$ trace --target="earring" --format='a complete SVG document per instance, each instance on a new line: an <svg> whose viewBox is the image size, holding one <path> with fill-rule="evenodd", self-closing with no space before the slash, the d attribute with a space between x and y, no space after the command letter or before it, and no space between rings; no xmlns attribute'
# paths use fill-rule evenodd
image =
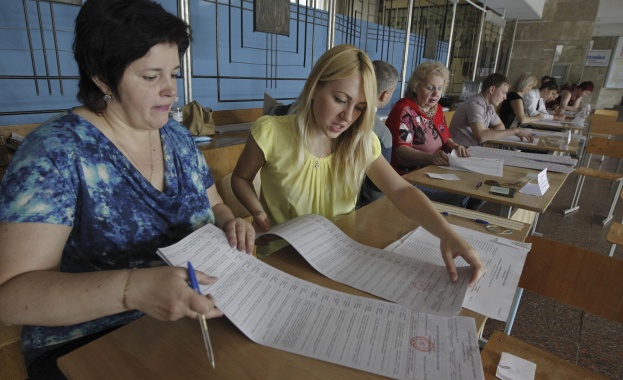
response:
<svg viewBox="0 0 623 380"><path fill-rule="evenodd" d="M108 102L112 100L112 96L108 94L106 94L103 96L103 100L106 102Z"/></svg>

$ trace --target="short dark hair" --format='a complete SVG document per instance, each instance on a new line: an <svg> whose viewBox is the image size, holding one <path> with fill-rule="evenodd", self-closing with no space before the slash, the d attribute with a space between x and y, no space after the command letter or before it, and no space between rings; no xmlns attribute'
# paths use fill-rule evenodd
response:
<svg viewBox="0 0 623 380"><path fill-rule="evenodd" d="M544 83L543 82L539 88L539 90L549 89L551 90L560 91L560 87L556 82L555 80L551 80L549 81Z"/></svg>
<svg viewBox="0 0 623 380"><path fill-rule="evenodd" d="M551 76L543 76L541 79L541 84L547 83L548 82L555 81L555 78Z"/></svg>
<svg viewBox="0 0 623 380"><path fill-rule="evenodd" d="M95 113L99 113L106 108L102 92L91 78L96 77L110 87L113 95L118 96L118 86L125 70L131 63L147 54L152 47L161 43L177 44L179 54L182 55L188 47L191 41L190 28L185 22L168 12L159 4L150 0L87 0L81 8L75 22L75 36L73 46L74 57L78 65L80 78L77 99Z"/></svg>
<svg viewBox="0 0 623 380"><path fill-rule="evenodd" d="M591 81L584 81L578 85L578 89L579 88L583 91L588 91L593 92L594 88L594 83Z"/></svg>
<svg viewBox="0 0 623 380"><path fill-rule="evenodd" d="M510 86L510 82L508 81L507 77L500 73L495 73L487 76L484 80L482 84L482 87L481 92L484 93L492 86L496 87L497 88L501 87L504 83Z"/></svg>
<svg viewBox="0 0 623 380"><path fill-rule="evenodd" d="M387 91L395 87L397 84L399 74L395 67L389 63L385 61L380 60L376 60L372 62L374 69L377 82L377 96L379 96L382 92Z"/></svg>

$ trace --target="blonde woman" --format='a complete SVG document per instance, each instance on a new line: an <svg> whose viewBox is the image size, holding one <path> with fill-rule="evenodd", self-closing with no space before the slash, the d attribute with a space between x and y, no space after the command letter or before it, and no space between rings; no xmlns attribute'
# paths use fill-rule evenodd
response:
<svg viewBox="0 0 623 380"><path fill-rule="evenodd" d="M524 97L534 88L539 84L538 80L536 76L529 72L525 72L519 76L508 94L506 99L502 102L500 110L500 118L507 129L513 127L532 122L539 121L544 117L541 113L534 116L528 116L524 111Z"/></svg>
<svg viewBox="0 0 623 380"><path fill-rule="evenodd" d="M331 49L321 56L313 68L289 116L265 116L257 120L251 129L252 135L247 142L232 176L232 188L237 197L253 216L255 226L261 231L269 231L271 226L305 214L319 214L333 220L354 210L360 185L365 174L406 215L441 239L441 253L452 280L456 280L457 274L453 261L455 257L461 256L474 268L469 284L474 285L486 270L478 253L454 231L423 193L400 177L380 154L380 142L372 131L376 97L376 80L372 63L364 52L351 45L340 45ZM260 198L256 195L252 182L261 168L261 183Z"/></svg>

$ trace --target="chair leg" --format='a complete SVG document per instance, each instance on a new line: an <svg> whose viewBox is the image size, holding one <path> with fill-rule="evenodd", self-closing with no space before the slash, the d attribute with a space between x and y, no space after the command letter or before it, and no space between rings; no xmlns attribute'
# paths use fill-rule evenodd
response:
<svg viewBox="0 0 623 380"><path fill-rule="evenodd" d="M578 205L580 196L585 178L585 176L580 175L578 179L578 180L573 198L570 208L567 209L563 211L563 215L567 215L574 212L579 210L579 206Z"/></svg>
<svg viewBox="0 0 623 380"><path fill-rule="evenodd" d="M623 159L618 159L617 167L615 172L618 173L619 173L622 165ZM614 182L612 182L610 188L612 189L614 186Z"/></svg>
<svg viewBox="0 0 623 380"><path fill-rule="evenodd" d="M616 247L616 244L612 244L612 246L610 250L609 255L611 257L613 257Z"/></svg>
<svg viewBox="0 0 623 380"><path fill-rule="evenodd" d="M623 186L623 180L619 180L618 183L618 187L615 196L613 200L608 214L601 224L605 226L607 224L612 220L615 207L622 190Z"/></svg>
<svg viewBox="0 0 623 380"><path fill-rule="evenodd" d="M509 314L507 320L504 331L505 335L510 335L511 333L514 322L520 301L522 297L523 292L523 288L518 287L516 290Z"/></svg>

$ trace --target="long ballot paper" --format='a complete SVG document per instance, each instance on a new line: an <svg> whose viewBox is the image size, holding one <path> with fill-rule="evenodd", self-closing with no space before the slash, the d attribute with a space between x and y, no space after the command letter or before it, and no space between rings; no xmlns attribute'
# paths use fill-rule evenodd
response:
<svg viewBox="0 0 623 380"><path fill-rule="evenodd" d="M487 267L487 271L474 287L468 289L462 306L478 313L497 320L506 321L508 317L515 292L522 272L526 257L531 245L527 243L522 243L457 226L452 227L471 245L479 252ZM433 263L444 264L440 256L427 254L431 247L439 247L439 239L422 228L418 228L387 247L385 249L393 252ZM468 265L460 256L455 261L455 266Z"/></svg>
<svg viewBox="0 0 623 380"><path fill-rule="evenodd" d="M211 285L200 285L205 294L212 294L219 309L251 340L270 347L398 379L423 379L432 380L459 379L463 380L484 379L475 324L473 318L422 313L390 302L355 296L325 288L289 275L230 247L222 230L212 225L206 225L176 244L157 251L170 265L184 267L190 260L196 269L218 277L218 281Z"/></svg>
<svg viewBox="0 0 623 380"><path fill-rule="evenodd" d="M329 220L319 215L305 215L291 220L272 228L270 233L280 236L286 240L318 271L329 278L415 310L449 315L456 314L460 311L467 290L471 269L467 267L457 268L458 278L456 282L451 281L444 264L425 262L416 258L396 255L390 252L361 244L351 239ZM439 246L429 248L429 254L439 256Z"/></svg>

